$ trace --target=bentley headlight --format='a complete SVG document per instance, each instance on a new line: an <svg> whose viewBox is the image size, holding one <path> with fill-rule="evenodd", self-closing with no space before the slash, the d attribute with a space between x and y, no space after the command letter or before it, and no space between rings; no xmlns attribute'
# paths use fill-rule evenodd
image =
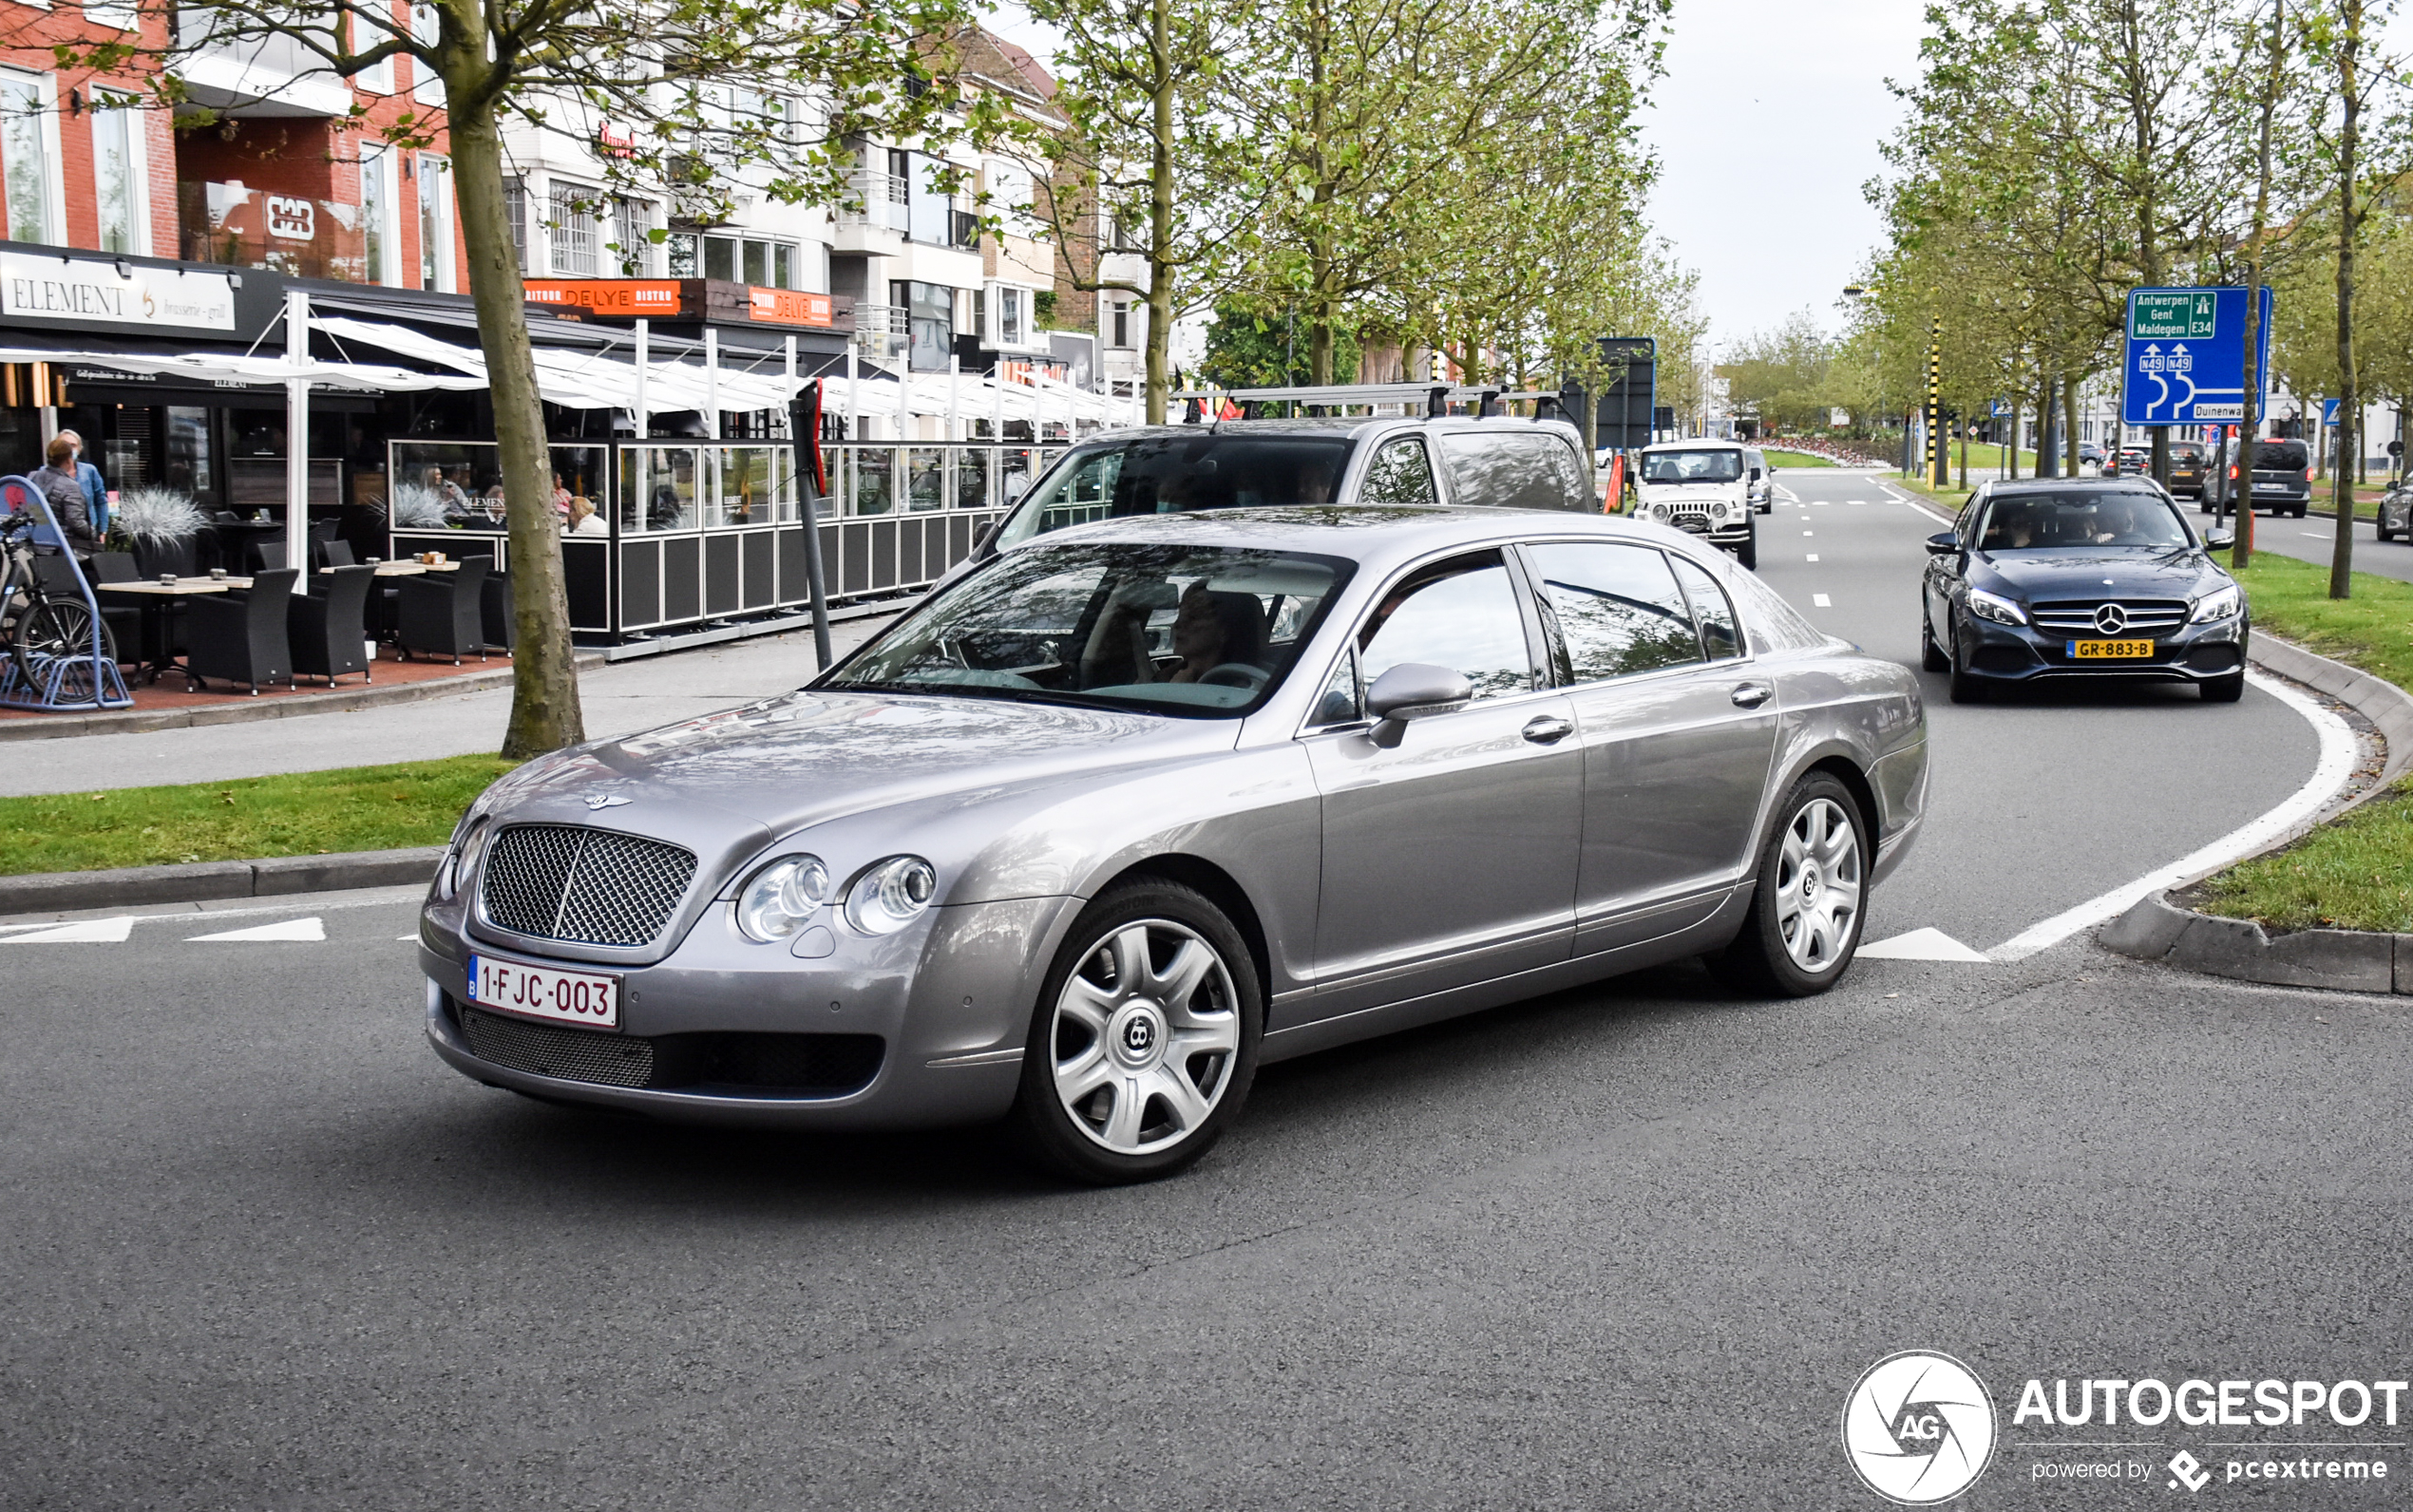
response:
<svg viewBox="0 0 2413 1512"><path fill-rule="evenodd" d="M848 890L844 911L847 922L864 934L885 935L902 929L929 907L936 891L936 871L926 860L913 856L898 856L877 862L858 877Z"/></svg>
<svg viewBox="0 0 2413 1512"><path fill-rule="evenodd" d="M2190 622L2200 624L2225 619L2237 614L2243 607L2243 596L2239 587L2232 583L2203 595L2195 601Z"/></svg>
<svg viewBox="0 0 2413 1512"><path fill-rule="evenodd" d="M466 882L492 827L482 818L466 821L466 833L456 840L440 865L437 880L438 897L447 901L454 898L463 884Z"/></svg>
<svg viewBox="0 0 2413 1512"><path fill-rule="evenodd" d="M830 899L831 878L824 862L815 856L799 854L781 857L757 871L741 891L737 905L736 921L746 936L758 942L772 943L791 937Z"/></svg>
<svg viewBox="0 0 2413 1512"><path fill-rule="evenodd" d="M2028 621L2023 606L2013 600L1983 591L1971 589L1967 600L1969 611L1978 617L2011 626L2024 626Z"/></svg>

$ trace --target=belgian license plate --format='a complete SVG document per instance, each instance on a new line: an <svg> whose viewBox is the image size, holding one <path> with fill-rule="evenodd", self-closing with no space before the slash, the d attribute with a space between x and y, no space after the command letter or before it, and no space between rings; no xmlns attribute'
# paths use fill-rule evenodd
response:
<svg viewBox="0 0 2413 1512"><path fill-rule="evenodd" d="M2149 658L2154 654L2155 642L2148 640L2073 640L2067 643L2068 655L2074 659L2110 659Z"/></svg>
<svg viewBox="0 0 2413 1512"><path fill-rule="evenodd" d="M607 1029L618 1029L618 977L569 972L473 954L468 964L468 997L477 1006L512 1014Z"/></svg>

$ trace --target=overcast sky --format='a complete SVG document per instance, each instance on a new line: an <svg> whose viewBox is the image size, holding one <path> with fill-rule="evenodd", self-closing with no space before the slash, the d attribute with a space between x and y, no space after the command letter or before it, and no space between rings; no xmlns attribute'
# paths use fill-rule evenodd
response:
<svg viewBox="0 0 2413 1512"><path fill-rule="evenodd" d="M1878 147L1901 117L1885 81L1915 78L1922 0L1677 0L1665 67L1643 120L1646 140L1662 160L1662 178L1650 199L1651 219L1681 259L1700 273L1701 300L1720 342L1771 327L1804 307L1831 331L1839 326L1838 295L1882 236L1881 221L1859 189L1883 168Z"/></svg>

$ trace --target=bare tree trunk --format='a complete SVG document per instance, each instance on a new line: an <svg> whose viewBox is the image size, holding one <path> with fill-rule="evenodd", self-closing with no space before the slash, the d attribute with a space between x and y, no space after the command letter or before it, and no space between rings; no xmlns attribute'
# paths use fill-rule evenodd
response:
<svg viewBox="0 0 2413 1512"><path fill-rule="evenodd" d="M1150 230L1150 284L1147 301L1149 315L1146 350L1146 419L1150 425L1166 424L1169 398L1169 346L1174 310L1172 269L1175 261L1173 212L1174 187L1174 99L1177 89L1169 26L1170 0L1151 0L1150 47L1152 70Z"/></svg>
<svg viewBox="0 0 2413 1512"><path fill-rule="evenodd" d="M490 104L480 104L469 90L453 87L450 124L451 150L464 245L489 386L505 497L514 629L514 699L501 754L523 760L585 740L567 610L561 549L549 486L550 462L524 309L524 291L508 221L499 125Z"/></svg>
<svg viewBox="0 0 2413 1512"><path fill-rule="evenodd" d="M2336 341L2341 381L2337 464L2333 469L2334 543L2328 596L2343 600L2351 596L2354 498L2354 469L2346 463L2360 452L2360 396L2353 327L2354 265L2359 218L2356 202L2357 152L2359 145L2359 100L2357 69L2365 0L2345 0L2341 8L2346 28L2340 42L2339 67L2342 105L2339 165L2339 248L2337 276Z"/></svg>
<svg viewBox="0 0 2413 1512"><path fill-rule="evenodd" d="M2080 476L2079 458L2078 381L2074 378L2064 377L2062 381L2062 403L2064 425L2063 449L2065 454L2064 476L2074 477Z"/></svg>
<svg viewBox="0 0 2413 1512"><path fill-rule="evenodd" d="M2277 94L2285 64L2285 0L2274 0L2267 71L2260 99L2255 198L2248 248L2248 299L2243 367L2245 389L2237 452L2242 487L2232 487L2228 481L2226 458L2214 458L2225 503L2235 509L2234 544L2232 555L2232 571L2250 566L2254 546L2254 518L2252 502L2251 481L2252 450L2261 421L2258 336L2260 319L2260 287L2271 178L2271 134ZM2206 486L2214 482L2208 473Z"/></svg>
<svg viewBox="0 0 2413 1512"><path fill-rule="evenodd" d="M1999 448L2002 463L2002 472L2004 480L2016 480L2018 476L2018 461L2021 417L2021 402L2014 383L2009 388L2010 397L2006 437Z"/></svg>

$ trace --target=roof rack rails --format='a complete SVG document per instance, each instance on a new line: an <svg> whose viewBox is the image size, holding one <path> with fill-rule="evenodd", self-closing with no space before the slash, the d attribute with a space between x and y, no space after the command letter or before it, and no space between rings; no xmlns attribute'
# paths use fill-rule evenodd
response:
<svg viewBox="0 0 2413 1512"><path fill-rule="evenodd" d="M1436 396L1444 403L1507 402L1559 398L1557 391L1511 390L1493 386L1400 383L1396 384L1344 385L1198 389L1185 389L1168 395L1173 400L1228 399L1240 403L1274 401L1319 405L1343 405L1430 404Z"/></svg>

